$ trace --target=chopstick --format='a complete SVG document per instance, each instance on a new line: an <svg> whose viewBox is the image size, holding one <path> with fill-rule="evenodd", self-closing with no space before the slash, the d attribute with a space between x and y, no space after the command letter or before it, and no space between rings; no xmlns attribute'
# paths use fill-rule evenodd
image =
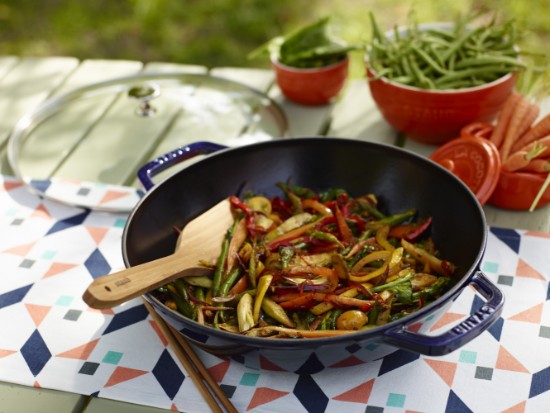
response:
<svg viewBox="0 0 550 413"><path fill-rule="evenodd" d="M219 401L228 413L238 413L235 407L223 392L191 346L181 334L176 329L169 325L159 316L148 302L143 299L144 305L163 334L171 346L174 352L200 392L206 402L214 413L225 413L218 403Z"/></svg>

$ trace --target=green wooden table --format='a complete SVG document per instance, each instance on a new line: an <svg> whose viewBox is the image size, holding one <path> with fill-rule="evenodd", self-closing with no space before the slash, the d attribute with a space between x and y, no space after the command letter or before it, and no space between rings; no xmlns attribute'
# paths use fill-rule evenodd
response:
<svg viewBox="0 0 550 413"><path fill-rule="evenodd" d="M2 174L12 175L6 156L6 144L10 132L19 119L50 98L90 84L114 78L142 73L208 73L242 83L266 93L279 104L284 111L288 120L288 133L290 137L321 135L353 138L394 144L396 140L396 133L384 121L375 107L365 81L360 79L350 81L338 101L331 105L316 107L305 107L286 101L280 94L270 70L219 67L210 70L206 67L165 63L144 63L136 61L106 60L92 60L80 61L72 57L27 58L0 55L0 149ZM0 412L89 412L160 412L157 409L51 390L26 387L8 383L0 383ZM510 228L525 229L550 233L550 206L543 207L532 213L503 210L488 205L484 208L489 225ZM435 148L406 140L405 147L415 152L428 156ZM106 112L100 116L95 115L98 122L102 122L110 127L116 127L116 118L112 118L107 109L99 109ZM542 112L550 112L550 98L542 102ZM135 134L150 134L151 130L136 128L133 132L135 140ZM75 161L77 166L79 152L74 150ZM159 148L171 148L172 141ZM120 178L120 184L126 184L126 178ZM108 157L111 152L107 151L100 156ZM123 146L132 142L117 142ZM192 128L201 127L192 124ZM70 174L70 169L63 172ZM107 163L108 159L101 159Z"/></svg>

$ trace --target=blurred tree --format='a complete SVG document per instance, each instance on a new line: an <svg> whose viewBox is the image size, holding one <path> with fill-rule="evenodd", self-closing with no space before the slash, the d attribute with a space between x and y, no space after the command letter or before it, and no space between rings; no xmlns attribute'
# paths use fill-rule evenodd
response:
<svg viewBox="0 0 550 413"><path fill-rule="evenodd" d="M268 61L246 59L247 53L271 38L287 32L324 15L332 15L335 29L344 39L354 42L368 40L370 33L368 10L374 11L381 26L386 29L406 23L408 14L414 10L419 21L443 21L473 9L504 19L514 19L524 34L521 47L525 49L545 51L550 37L550 20L547 16L550 0L472 0L468 1L442 0L210 0L96 0L92 1L72 0L0 0L0 54L31 55L68 55L82 58L130 59L145 61L167 61L214 66L268 66ZM360 66L362 57L357 54L355 63Z"/></svg>

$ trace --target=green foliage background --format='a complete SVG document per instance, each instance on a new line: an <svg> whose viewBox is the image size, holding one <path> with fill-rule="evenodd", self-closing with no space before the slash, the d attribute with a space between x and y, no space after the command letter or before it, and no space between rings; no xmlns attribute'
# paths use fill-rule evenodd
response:
<svg viewBox="0 0 550 413"><path fill-rule="evenodd" d="M247 53L270 38L287 32L325 15L332 16L334 30L343 38L352 42L366 42L370 37L369 10L374 11L380 26L385 29L406 23L408 14L414 10L419 22L450 20L473 9L501 20L515 19L522 34L520 45L523 49L544 52L550 39L550 0L489 0L467 1L445 0L197 0L0 0L0 55L39 56L62 55L82 58L128 59L146 61L161 61L204 65L209 67L228 66L268 67L268 61L246 59ZM355 73L360 75L361 55L355 58Z"/></svg>

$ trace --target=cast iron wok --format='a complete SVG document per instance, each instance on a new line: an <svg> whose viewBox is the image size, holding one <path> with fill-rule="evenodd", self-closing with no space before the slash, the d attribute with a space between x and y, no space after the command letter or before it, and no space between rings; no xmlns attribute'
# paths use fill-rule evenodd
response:
<svg viewBox="0 0 550 413"><path fill-rule="evenodd" d="M381 209L389 214L417 207L420 217L433 216L431 235L442 256L458 265L455 286L435 302L402 319L374 329L345 336L317 339L276 339L247 337L206 327L184 317L166 307L150 294L144 296L164 319L194 343L210 352L221 356L238 354L247 363L265 365L266 360L289 369L295 369L296 363L313 356L326 365L343 360L351 354L363 361L381 357L399 348L427 355L443 355L455 350L477 336L495 322L501 313L504 300L500 291L478 270L486 245L487 227L483 211L475 197L461 181L445 169L429 160L400 148L356 140L324 137L307 137L276 140L229 149L207 142L200 142L176 150L145 165L137 174L148 191L131 213L123 234L122 247L125 266L132 266L170 254L174 249L177 237L174 227L183 227L185 223L225 197L249 189L269 196L281 194L275 183L285 181L319 190L335 187L346 188L353 196L372 192L379 198ZM423 334L451 304L468 285L472 285L486 300L484 305L459 324L437 336ZM151 177L175 163L199 154L210 154L203 159L177 172L157 185L153 185Z"/></svg>

